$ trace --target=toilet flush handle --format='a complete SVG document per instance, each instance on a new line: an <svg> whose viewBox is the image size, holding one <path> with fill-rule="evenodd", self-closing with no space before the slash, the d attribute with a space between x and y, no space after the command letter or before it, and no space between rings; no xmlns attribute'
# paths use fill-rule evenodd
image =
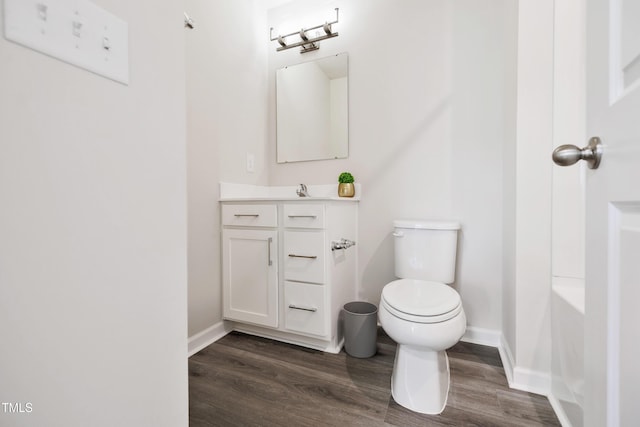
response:
<svg viewBox="0 0 640 427"><path fill-rule="evenodd" d="M393 232L393 236L396 237L404 237L404 233L400 231L396 232Z"/></svg>

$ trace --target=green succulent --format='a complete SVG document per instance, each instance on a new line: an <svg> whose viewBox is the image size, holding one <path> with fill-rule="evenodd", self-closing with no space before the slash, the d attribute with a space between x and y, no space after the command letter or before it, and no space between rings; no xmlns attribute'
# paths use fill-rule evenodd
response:
<svg viewBox="0 0 640 427"><path fill-rule="evenodd" d="M352 174L348 172L344 172L340 174L338 180L339 183L352 183L354 182L354 178Z"/></svg>

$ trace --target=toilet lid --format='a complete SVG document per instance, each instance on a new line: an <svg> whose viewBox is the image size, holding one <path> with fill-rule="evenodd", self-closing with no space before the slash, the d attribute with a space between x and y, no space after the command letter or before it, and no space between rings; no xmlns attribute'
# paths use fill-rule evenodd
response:
<svg viewBox="0 0 640 427"><path fill-rule="evenodd" d="M381 302L391 313L403 319L423 323L432 323L445 321L457 315L462 309L460 295L452 288L444 283L407 279L402 279L391 282L383 288Z"/></svg>

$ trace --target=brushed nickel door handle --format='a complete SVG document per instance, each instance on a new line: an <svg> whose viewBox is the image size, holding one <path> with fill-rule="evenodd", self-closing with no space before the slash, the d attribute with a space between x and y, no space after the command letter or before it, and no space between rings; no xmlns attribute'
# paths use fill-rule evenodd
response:
<svg viewBox="0 0 640 427"><path fill-rule="evenodd" d="M552 158L555 163L560 166L569 166L574 164L581 160L585 160L590 169L597 169L601 161L602 155L602 144L600 138L596 137L592 137L587 146L581 149L574 145L561 145L554 150L552 154Z"/></svg>

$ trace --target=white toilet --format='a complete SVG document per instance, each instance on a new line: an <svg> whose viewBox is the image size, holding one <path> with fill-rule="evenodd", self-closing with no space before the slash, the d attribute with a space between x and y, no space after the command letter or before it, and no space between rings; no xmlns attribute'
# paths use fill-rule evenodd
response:
<svg viewBox="0 0 640 427"><path fill-rule="evenodd" d="M449 387L449 362L445 350L456 344L466 331L466 319L459 294L449 286L454 280L457 243L457 234L460 226L457 222L434 221L415 221L399 220L394 222L395 256L395 273L399 280L392 281L383 288L379 310L379 318L382 328L398 344L391 382L392 396L397 403L413 411L426 414L440 414L446 406Z"/></svg>

